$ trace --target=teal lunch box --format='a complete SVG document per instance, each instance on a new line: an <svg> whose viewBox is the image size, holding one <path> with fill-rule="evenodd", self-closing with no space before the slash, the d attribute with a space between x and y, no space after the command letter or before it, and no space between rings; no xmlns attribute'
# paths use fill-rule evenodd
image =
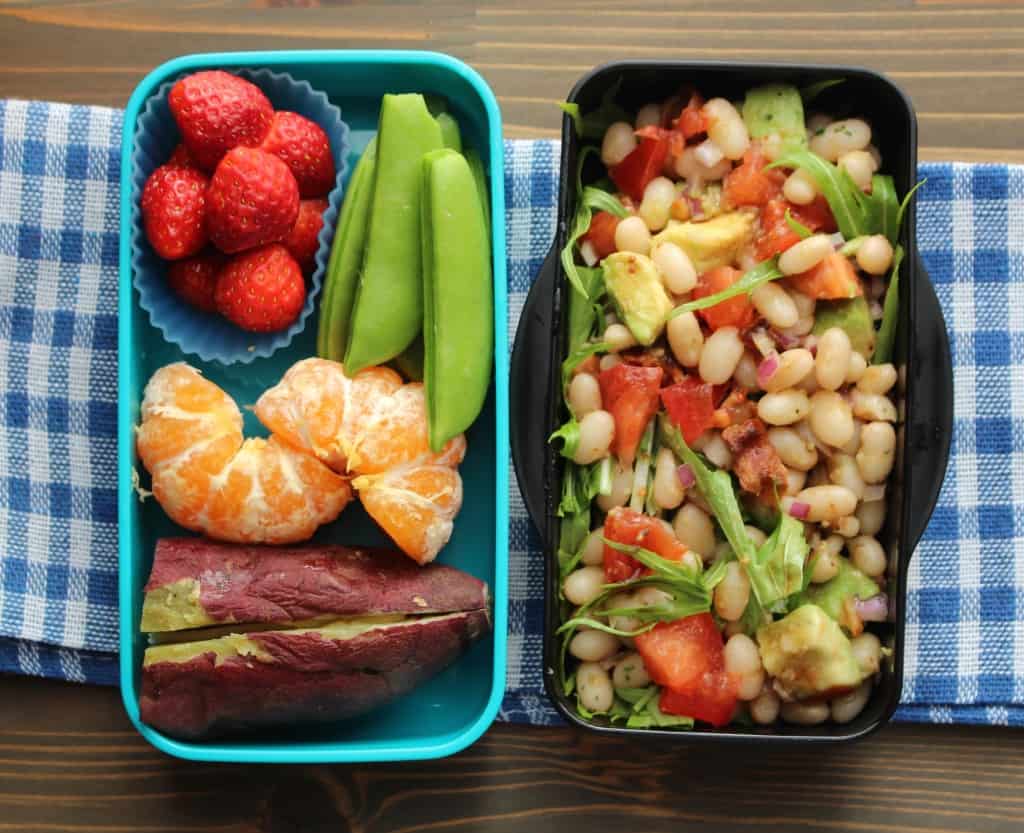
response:
<svg viewBox="0 0 1024 833"><path fill-rule="evenodd" d="M121 168L118 461L120 640L121 691L127 714L143 736L160 750L180 758L208 761L303 763L390 761L438 758L458 751L475 741L493 721L501 702L505 682L508 593L508 369L503 147L501 117L493 92L476 72L453 57L428 52L330 50L226 53L183 56L154 69L135 89L125 113ZM169 362L187 360L234 397L245 414L247 436L266 434L246 409L297 360L315 355L317 310L307 320L303 331L271 356L238 366L204 362L164 340L141 307L132 280L130 259L132 204L131 162L138 119L148 99L167 81L195 71L215 68L230 70L265 68L303 80L327 95L349 127L348 176L376 128L381 95L390 92L418 92L443 96L460 126L465 146L478 150L490 180L494 298L494 378L484 411L467 434L468 454L460 469L464 485L464 502L451 539L438 558L487 582L493 599L493 635L478 642L453 665L406 696L364 716L335 724L267 730L223 740L188 742L170 737L140 722L138 702L146 637L139 632L141 605L156 539L182 533L153 499L141 500L136 488L140 468L133 440L144 386L154 371ZM389 541L354 503L337 521L320 529L313 542L387 545Z"/></svg>

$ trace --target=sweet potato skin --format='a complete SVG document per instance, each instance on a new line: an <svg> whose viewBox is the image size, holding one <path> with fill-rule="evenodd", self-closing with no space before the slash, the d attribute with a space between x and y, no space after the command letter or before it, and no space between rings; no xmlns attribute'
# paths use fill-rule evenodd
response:
<svg viewBox="0 0 1024 833"><path fill-rule="evenodd" d="M212 651L181 662L157 662L143 666L140 702L141 720L167 734L186 739L199 739L262 727L339 721L360 715L406 693L453 662L474 641L490 631L490 622L485 608L435 617L424 617L411 623L383 626L350 639L327 639L317 632L266 631L247 634L259 647L263 657L235 656L218 664Z"/></svg>
<svg viewBox="0 0 1024 833"><path fill-rule="evenodd" d="M259 622L275 626L332 616L355 616L396 613L423 614L487 608L486 584L455 568L435 563L421 568L397 551L324 545L288 548L224 544L200 538L166 538L158 540L150 578L145 588L147 594L177 582L193 582L199 591L191 601L191 622L175 624L155 611L152 596L143 603L142 631L159 632L206 624Z"/></svg>

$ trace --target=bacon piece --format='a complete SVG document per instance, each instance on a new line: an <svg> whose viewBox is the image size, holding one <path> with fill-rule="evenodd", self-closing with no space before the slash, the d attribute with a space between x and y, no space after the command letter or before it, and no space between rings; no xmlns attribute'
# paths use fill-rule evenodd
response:
<svg viewBox="0 0 1024 833"><path fill-rule="evenodd" d="M767 439L765 426L758 418L751 418L739 424L732 425L722 431L722 437L734 455L733 471L737 474L742 489L753 494L758 494L775 484L786 483L786 469L777 452Z"/></svg>

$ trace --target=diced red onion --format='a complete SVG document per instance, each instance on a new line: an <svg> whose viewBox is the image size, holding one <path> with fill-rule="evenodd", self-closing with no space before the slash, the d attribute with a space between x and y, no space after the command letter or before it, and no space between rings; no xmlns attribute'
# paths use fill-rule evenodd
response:
<svg viewBox="0 0 1024 833"><path fill-rule="evenodd" d="M818 344L818 335L810 334L803 338L803 345L814 357L816 355Z"/></svg>
<svg viewBox="0 0 1024 833"><path fill-rule="evenodd" d="M763 389L779 367L779 358L777 353L773 353L762 360L757 369L757 381L760 387Z"/></svg>
<svg viewBox="0 0 1024 833"><path fill-rule="evenodd" d="M701 199L695 196L687 195L686 198L692 220L699 220L704 218L704 214L703 203Z"/></svg>
<svg viewBox="0 0 1024 833"><path fill-rule="evenodd" d="M810 510L810 504L805 502L795 500L790 504L789 513L791 516L800 520L804 520L808 517Z"/></svg>
<svg viewBox="0 0 1024 833"><path fill-rule="evenodd" d="M788 334L772 329L770 332L772 338L779 349L784 350L798 346L801 343L799 337Z"/></svg>
<svg viewBox="0 0 1024 833"><path fill-rule="evenodd" d="M868 503L883 500L886 492L886 483L865 486L862 502Z"/></svg>
<svg viewBox="0 0 1024 833"><path fill-rule="evenodd" d="M679 482L684 489L688 489L694 485L696 481L695 475L692 469L689 465L685 464L679 466L676 471Z"/></svg>
<svg viewBox="0 0 1024 833"><path fill-rule="evenodd" d="M599 261L598 254L590 240L586 240L580 247L580 253L582 258L588 267L594 267Z"/></svg>
<svg viewBox="0 0 1024 833"><path fill-rule="evenodd" d="M701 165L707 168L711 168L718 164L724 157L724 152L710 139L708 139L696 146L694 152L694 156Z"/></svg>
<svg viewBox="0 0 1024 833"><path fill-rule="evenodd" d="M889 601L888 596L884 593L880 593L866 600L855 599L854 609L861 620L865 622L885 622L889 617Z"/></svg>
<svg viewBox="0 0 1024 833"><path fill-rule="evenodd" d="M876 321L881 319L883 316L883 306L877 301L873 301L869 304L869 308L872 319Z"/></svg>
<svg viewBox="0 0 1024 833"><path fill-rule="evenodd" d="M846 241L842 234L840 232L836 232L830 235L829 239L834 248L834 249L838 249L845 245Z"/></svg>

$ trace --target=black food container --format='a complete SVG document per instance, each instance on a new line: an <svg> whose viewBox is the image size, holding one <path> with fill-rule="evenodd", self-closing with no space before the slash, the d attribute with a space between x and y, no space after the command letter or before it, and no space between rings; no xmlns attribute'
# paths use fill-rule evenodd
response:
<svg viewBox="0 0 1024 833"><path fill-rule="evenodd" d="M894 361L899 371L897 460L887 492L887 522L880 535L890 560L887 588L894 606L893 622L871 628L894 650L868 705L850 724L803 727L778 723L770 728L734 725L717 729L701 726L689 731L622 728L601 717L584 719L560 689L554 675L559 649L559 610L556 557L559 524L555 512L559 499L563 463L546 439L562 422L559 364L565 354L563 329L570 289L558 260L577 208L573 177L583 142L576 136L570 118L563 118L558 216L555 241L522 310L511 363L512 455L520 486L529 512L543 539L545 555L544 677L548 695L568 721L599 732L687 741L701 740L798 742L832 742L860 738L888 721L898 705L902 685L908 563L925 528L941 488L951 441L953 390L949 344L939 304L916 250L916 213L912 201L903 222L900 240L907 254L900 272L898 325ZM695 62L627 61L603 65L582 78L567 97L585 114L597 108L607 91L617 89L615 100L631 113L650 102L663 100L691 84L707 98L720 96L735 100L751 87L772 82L792 83L800 88L842 78L843 83L824 89L809 108L837 117L860 116L873 125L873 140L883 156L882 172L893 175L898 195L906 194L917 180L917 127L913 106L901 90L879 73L852 67ZM602 175L596 166L584 169L584 183Z"/></svg>

